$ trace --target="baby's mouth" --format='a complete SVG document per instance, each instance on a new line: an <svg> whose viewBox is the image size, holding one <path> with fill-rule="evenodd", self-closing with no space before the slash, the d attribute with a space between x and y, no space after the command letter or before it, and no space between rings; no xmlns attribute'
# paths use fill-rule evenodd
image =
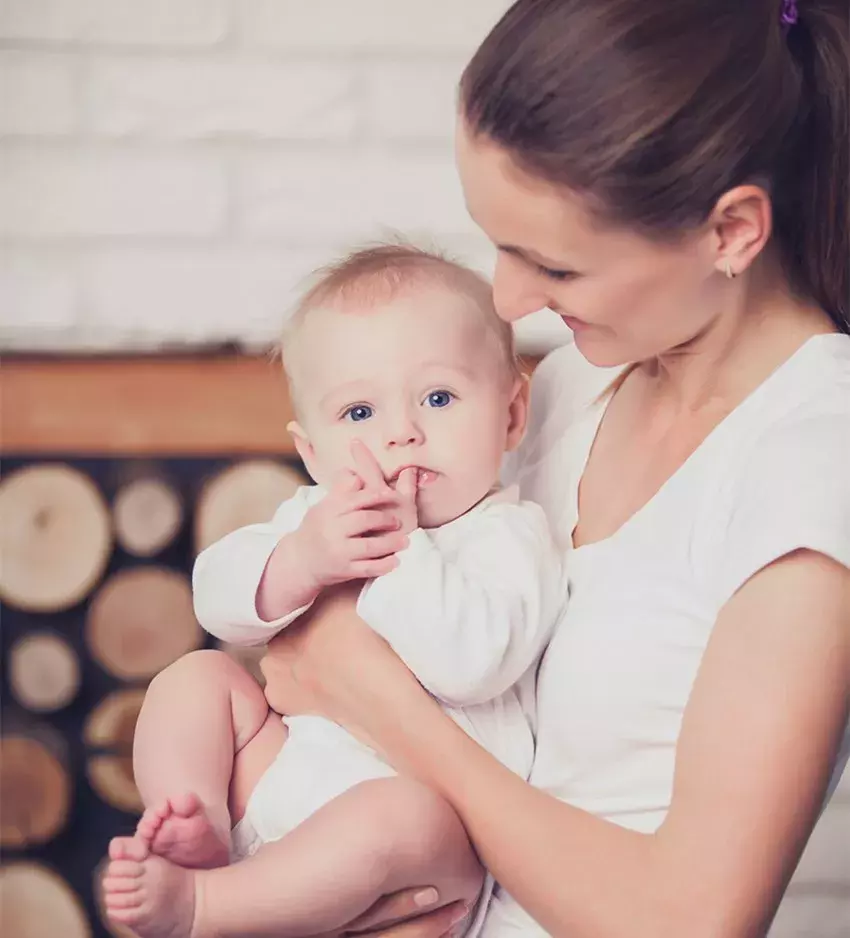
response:
<svg viewBox="0 0 850 938"><path fill-rule="evenodd" d="M389 481L394 484L397 482L401 474L409 469L415 470L416 476L417 490L434 483L439 474L433 470L415 466L403 466L390 477Z"/></svg>

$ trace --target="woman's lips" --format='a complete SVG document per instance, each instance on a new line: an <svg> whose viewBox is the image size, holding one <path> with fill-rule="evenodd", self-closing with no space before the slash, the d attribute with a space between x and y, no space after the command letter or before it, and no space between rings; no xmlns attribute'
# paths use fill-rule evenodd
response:
<svg viewBox="0 0 850 938"><path fill-rule="evenodd" d="M571 330L576 331L589 327L590 324L580 319L562 314L560 318Z"/></svg>

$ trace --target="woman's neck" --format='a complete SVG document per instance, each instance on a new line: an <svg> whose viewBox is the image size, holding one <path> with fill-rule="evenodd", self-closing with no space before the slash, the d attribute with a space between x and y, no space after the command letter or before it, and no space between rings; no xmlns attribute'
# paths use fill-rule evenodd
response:
<svg viewBox="0 0 850 938"><path fill-rule="evenodd" d="M649 380L653 395L681 413L734 408L812 336L836 331L835 326L826 314L813 304L794 298L778 278L772 278L772 285L760 283L759 271L754 271L748 281L741 283L729 307L719 314L703 332L684 345L640 366L640 370Z"/></svg>

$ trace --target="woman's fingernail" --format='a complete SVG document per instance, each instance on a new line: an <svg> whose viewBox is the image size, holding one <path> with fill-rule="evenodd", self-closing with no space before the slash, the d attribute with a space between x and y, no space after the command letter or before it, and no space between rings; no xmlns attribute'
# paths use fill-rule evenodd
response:
<svg viewBox="0 0 850 938"><path fill-rule="evenodd" d="M437 890L433 888L429 888L414 895L414 902L417 907L422 908L433 905L438 901L439 897Z"/></svg>

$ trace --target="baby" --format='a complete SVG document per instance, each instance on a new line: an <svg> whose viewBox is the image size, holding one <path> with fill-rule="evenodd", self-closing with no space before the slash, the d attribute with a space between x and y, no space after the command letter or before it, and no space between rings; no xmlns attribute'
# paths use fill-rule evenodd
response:
<svg viewBox="0 0 850 938"><path fill-rule="evenodd" d="M471 271L436 255L401 244L360 251L325 271L295 311L282 346L297 419L288 429L316 485L302 488L267 523L252 525L228 535L198 556L194 572L195 612L206 630L229 643L263 644L307 610L322 590L347 581L364 581L356 609L466 732L524 779L533 759L532 701L535 666L549 638L564 595L560 564L542 510L497 483L502 456L520 443L526 421L527 385L516 364L511 329L496 317L488 282ZM273 659L265 659L266 693L223 652L203 651L182 658L152 681L137 725L134 756L136 778L146 809L134 837L113 840L104 891L109 916L147 938L255 934L303 936L337 931L389 892L422 885L438 886L441 902L462 901L471 907L492 890L451 807L414 781L399 777L377 753L336 724L316 716L277 717ZM233 920L226 896L254 894L252 920Z"/></svg>

